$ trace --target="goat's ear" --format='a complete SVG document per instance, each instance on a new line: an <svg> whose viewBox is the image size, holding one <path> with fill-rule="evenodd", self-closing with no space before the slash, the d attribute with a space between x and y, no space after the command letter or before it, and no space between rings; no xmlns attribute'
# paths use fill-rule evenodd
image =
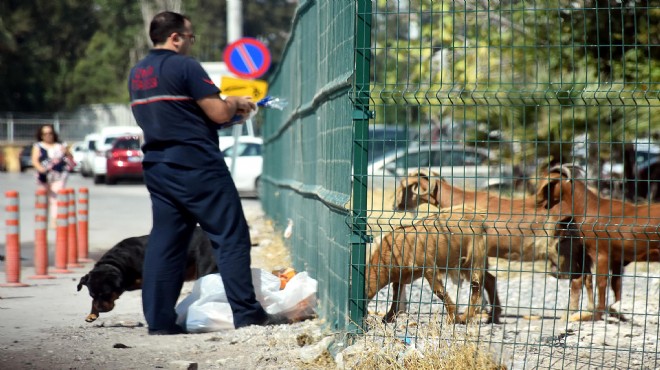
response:
<svg viewBox="0 0 660 370"><path fill-rule="evenodd" d="M433 181L433 186L431 190L431 195L430 193L431 198L438 200L438 204L439 202L439 197L438 199L440 188L440 181L442 180L437 179Z"/></svg>
<svg viewBox="0 0 660 370"><path fill-rule="evenodd" d="M89 280L89 274L87 274L82 277L81 278L77 286L77 291L79 291L81 290L83 285L87 286L87 284Z"/></svg>
<svg viewBox="0 0 660 370"><path fill-rule="evenodd" d="M545 208L550 209L554 206L560 202L560 199L554 195L555 187L559 184L560 180L558 179L551 179L539 189L537 195L539 202L545 203Z"/></svg>

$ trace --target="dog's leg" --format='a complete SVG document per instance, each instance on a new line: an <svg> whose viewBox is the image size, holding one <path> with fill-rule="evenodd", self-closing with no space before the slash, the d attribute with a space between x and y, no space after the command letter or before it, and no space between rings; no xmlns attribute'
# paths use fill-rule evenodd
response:
<svg viewBox="0 0 660 370"><path fill-rule="evenodd" d="M85 321L88 322L92 322L96 320L99 316L99 312L95 307L93 303L92 302L92 306L90 314L86 317Z"/></svg>

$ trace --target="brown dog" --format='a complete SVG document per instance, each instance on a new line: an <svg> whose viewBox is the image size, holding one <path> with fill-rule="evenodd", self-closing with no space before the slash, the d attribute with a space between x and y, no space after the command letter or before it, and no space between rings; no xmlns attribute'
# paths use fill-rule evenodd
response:
<svg viewBox="0 0 660 370"><path fill-rule="evenodd" d="M98 318L100 312L109 312L114 308L115 302L123 292L141 289L143 261L149 235L137 237L131 237L123 240L114 246L100 258L91 271L81 278L76 290L81 291L83 285L87 287L93 300L91 312L86 318L86 322L92 322ZM201 228L197 227L194 232L189 246L186 264L185 280L190 281L209 274L218 272L217 265L214 258L211 244L206 234Z"/></svg>

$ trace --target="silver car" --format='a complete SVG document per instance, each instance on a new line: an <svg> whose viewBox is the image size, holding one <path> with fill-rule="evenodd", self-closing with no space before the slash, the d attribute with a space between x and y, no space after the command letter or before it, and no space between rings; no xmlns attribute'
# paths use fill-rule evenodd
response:
<svg viewBox="0 0 660 370"><path fill-rule="evenodd" d="M388 154L370 164L367 170L374 187L381 184L385 187L392 186L402 177L413 171L436 172L454 186L469 189L478 189L493 188L506 189L511 187L513 182L513 169L511 164L500 164L496 157L488 149L448 144L428 144L412 143L406 148Z"/></svg>

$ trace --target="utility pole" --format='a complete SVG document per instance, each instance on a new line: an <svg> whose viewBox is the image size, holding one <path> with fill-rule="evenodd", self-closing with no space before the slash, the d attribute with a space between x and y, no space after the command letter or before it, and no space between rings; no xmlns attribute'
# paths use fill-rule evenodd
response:
<svg viewBox="0 0 660 370"><path fill-rule="evenodd" d="M242 23L243 19L242 14L242 0L227 0L227 10L226 14L227 20L226 19L227 27L227 43L229 44L242 38Z"/></svg>
<svg viewBox="0 0 660 370"><path fill-rule="evenodd" d="M243 17L242 16L242 0L227 0L227 10L226 14L227 32L227 45L243 37L242 26ZM238 150L238 141L243 129L243 125L235 125L232 132L234 140L231 166L230 170L231 174L235 173ZM252 121L249 120L243 124L247 126L249 133L253 134Z"/></svg>

